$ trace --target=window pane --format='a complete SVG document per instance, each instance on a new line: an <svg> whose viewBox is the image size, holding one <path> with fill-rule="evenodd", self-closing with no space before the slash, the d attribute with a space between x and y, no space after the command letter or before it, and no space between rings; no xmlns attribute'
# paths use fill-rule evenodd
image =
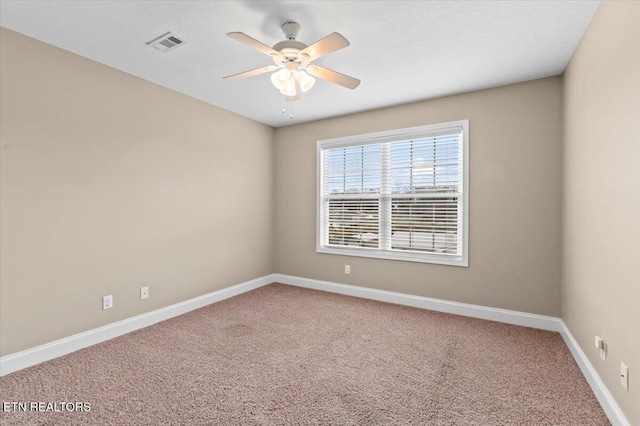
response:
<svg viewBox="0 0 640 426"><path fill-rule="evenodd" d="M376 144L329 149L326 154L326 160L324 165L325 183L324 194L379 193L381 180L381 146Z"/></svg>
<svg viewBox="0 0 640 426"><path fill-rule="evenodd" d="M379 240L379 204L377 199L360 199L336 200L328 199L328 231L329 245L344 246L377 248Z"/></svg>
<svg viewBox="0 0 640 426"><path fill-rule="evenodd" d="M391 191L396 194L407 193L442 192L458 192L460 181L460 134L449 135L395 142L390 143L390 175Z"/></svg>
<svg viewBox="0 0 640 426"><path fill-rule="evenodd" d="M459 254L458 239L458 197L445 198L392 198L391 205L391 250L417 251L433 253L454 254Z"/></svg>

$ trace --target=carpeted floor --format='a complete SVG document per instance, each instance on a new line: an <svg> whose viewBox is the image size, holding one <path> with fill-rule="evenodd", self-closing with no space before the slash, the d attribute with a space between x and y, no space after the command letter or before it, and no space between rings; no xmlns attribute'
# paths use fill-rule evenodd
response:
<svg viewBox="0 0 640 426"><path fill-rule="evenodd" d="M273 284L77 352L0 378L1 402L90 402L90 412L0 412L0 424L181 425L271 424L394 425L606 425L610 424L559 334L551 332L399 306L277 284Z"/></svg>

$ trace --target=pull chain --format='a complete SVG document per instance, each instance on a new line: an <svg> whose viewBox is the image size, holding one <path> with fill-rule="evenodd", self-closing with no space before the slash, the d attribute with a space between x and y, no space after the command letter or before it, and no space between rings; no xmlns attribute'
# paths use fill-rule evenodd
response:
<svg viewBox="0 0 640 426"><path fill-rule="evenodd" d="M293 108L293 102L287 101L285 101L285 105L283 107L281 111L283 115L287 112L286 111L287 105L289 108L289 113L291 121L294 117Z"/></svg>

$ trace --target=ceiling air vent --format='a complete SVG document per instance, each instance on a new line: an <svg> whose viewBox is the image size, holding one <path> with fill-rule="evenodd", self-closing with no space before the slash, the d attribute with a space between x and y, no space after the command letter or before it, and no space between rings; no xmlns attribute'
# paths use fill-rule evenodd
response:
<svg viewBox="0 0 640 426"><path fill-rule="evenodd" d="M164 34L147 43L150 46L158 50L163 52L167 52L171 51L180 46L186 43L186 41L175 35L170 32Z"/></svg>

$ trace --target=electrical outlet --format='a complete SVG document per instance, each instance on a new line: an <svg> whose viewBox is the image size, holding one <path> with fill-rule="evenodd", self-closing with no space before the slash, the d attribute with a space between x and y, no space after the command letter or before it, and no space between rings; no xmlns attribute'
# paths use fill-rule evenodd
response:
<svg viewBox="0 0 640 426"><path fill-rule="evenodd" d="M352 273L351 272L350 265L345 265L344 269L344 273L348 275Z"/></svg>
<svg viewBox="0 0 640 426"><path fill-rule="evenodd" d="M148 299L149 297L149 287L147 286L143 286L145 287L141 287L140 294L140 298L141 300Z"/></svg>
<svg viewBox="0 0 640 426"><path fill-rule="evenodd" d="M102 308L103 310L110 309L113 307L113 296L111 295L106 295L108 296L103 296L102 301Z"/></svg>
<svg viewBox="0 0 640 426"><path fill-rule="evenodd" d="M622 362L621 361L620 368L620 382L624 389L628 391L629 377L629 370L627 366Z"/></svg>

